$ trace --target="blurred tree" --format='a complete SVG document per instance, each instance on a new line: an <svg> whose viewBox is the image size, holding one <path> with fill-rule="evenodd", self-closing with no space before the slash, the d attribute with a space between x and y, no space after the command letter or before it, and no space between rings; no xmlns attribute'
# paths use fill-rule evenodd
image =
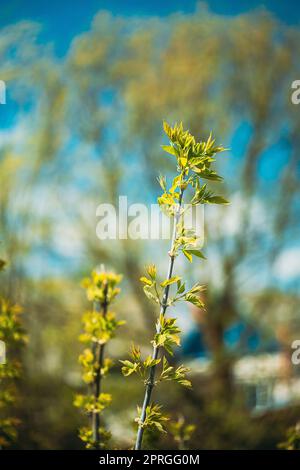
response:
<svg viewBox="0 0 300 470"><path fill-rule="evenodd" d="M0 448L8 446L16 439L17 433L16 428L19 423L18 419L10 416L16 399L15 380L19 377L21 368L19 360L20 350L20 346L25 343L26 338L21 323L20 318L21 308L17 305L13 305L6 299L0 297L0 353L0 383L1 387L0 398ZM5 262L0 259L0 271L5 267Z"/></svg>
<svg viewBox="0 0 300 470"><path fill-rule="evenodd" d="M78 424L72 414L70 385L77 386L76 343L84 300L81 294L75 295L81 275L100 262L123 272L131 292L120 313L131 320L143 339L147 340L144 325L153 325L152 309L143 295L137 281L150 250L145 243L129 240L100 242L95 235L95 208L101 201L116 203L120 193L147 203L154 201L153 183L158 167L168 174L170 167L153 144L161 137L161 121L182 119L198 138L206 138L211 128L231 147L231 157L221 163L232 205L230 210L206 211L206 234L210 240L207 266L201 273L191 269L190 275L208 283L207 311L201 324L213 362L210 396L217 397L219 423L229 401L233 401L232 364L235 359L226 348L223 335L228 326L241 317L266 325L274 335L279 326L286 325L288 331L284 338L285 347L300 328L291 299L297 300L298 279L292 283L278 280L275 268L299 234L299 135L300 117L297 107L290 103L290 85L299 70L299 30L282 24L264 11L232 17L217 16L200 7L195 13L171 15L165 18L135 18L115 17L105 12L96 15L90 30L74 38L66 57L57 59L49 46L38 41L39 27L33 23L23 22L0 31L1 78L7 81L19 112L0 151L0 230L3 250L11 262L1 286L1 291L23 304L30 314L25 320L32 339L26 354L26 403L20 413L26 420L33 419L34 425L29 435L23 438L27 446L43 447L76 446L72 431ZM38 409L34 417L27 413L42 390L48 405ZM61 415L54 410L59 397L69 417L68 423L59 423ZM184 398L196 407L200 399L189 394ZM58 439L52 431L57 425L64 439ZM293 319L283 316L287 306L292 313ZM230 425L231 434L240 432ZM42 438L40 429L48 429ZM216 435L215 445L221 441Z"/></svg>

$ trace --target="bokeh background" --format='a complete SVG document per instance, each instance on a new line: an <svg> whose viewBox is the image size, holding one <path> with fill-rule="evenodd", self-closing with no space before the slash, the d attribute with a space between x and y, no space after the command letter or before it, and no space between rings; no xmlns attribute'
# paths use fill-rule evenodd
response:
<svg viewBox="0 0 300 470"><path fill-rule="evenodd" d="M144 296L138 280L147 262L156 262L164 277L167 261L167 241L100 241L96 236L96 208L101 202L117 203L119 195L128 195L129 202L154 203L160 191L156 179L158 173L172 174L172 160L164 156L159 145L166 143L162 131L162 120L181 121L201 140L213 132L218 142L231 149L219 159L218 170L226 178L221 191L231 202L231 206L205 209L205 253L208 261L178 264L178 270L192 283L199 281L207 285L206 312L185 307L175 312L183 331L183 343L175 358L192 367L193 391L170 386L156 391L156 398L175 417L180 414L197 427L189 445L193 449L248 449L275 448L285 437L286 429L300 420L300 366L291 365L292 341L300 338L299 288L300 263L299 184L300 106L291 104L291 83L300 77L300 4L295 1L209 1L200 4L193 1L56 1L49 2L15 1L1 3L0 34L0 77L7 85L7 104L0 106L0 257L10 262L1 279L1 294L22 305L29 342L23 353L23 375L18 385L19 398L14 413L21 421L15 448L52 449L82 448L76 429L86 421L71 404L75 393L83 389L77 357L82 348L78 340L81 329L81 316L88 305L79 281L100 263L124 275L121 295L114 308L127 323L118 337L112 341L109 352L117 363L104 387L113 393L113 404L106 414L106 424L113 433L115 445L124 448L131 446L134 428L130 426L143 393L142 383L121 376L117 360L126 356L131 341L140 342L147 353L156 311ZM176 446L170 437L153 437L148 447L169 448Z"/></svg>

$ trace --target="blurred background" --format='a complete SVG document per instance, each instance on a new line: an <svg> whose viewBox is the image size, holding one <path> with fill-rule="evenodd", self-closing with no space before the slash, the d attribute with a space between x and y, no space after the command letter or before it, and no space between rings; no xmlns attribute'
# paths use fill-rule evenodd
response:
<svg viewBox="0 0 300 470"><path fill-rule="evenodd" d="M117 360L125 358L132 340L140 343L145 354L149 349L156 311L143 294L139 281L146 262L156 262L163 277L167 266L168 241L100 241L96 235L96 207L105 201L117 204L119 195L127 195L129 202L155 203L160 191L156 178L159 173L172 175L174 162L163 154L159 145L166 143L161 120L180 121L199 139L206 139L211 129L217 141L230 149L219 158L218 169L226 181L218 191L231 201L231 206L205 208L205 253L208 261L178 262L178 270L191 283L206 283L206 312L184 306L174 312L183 331L183 342L176 359L191 367L192 390L163 386L155 392L157 400L175 417L182 414L196 429L188 446L193 449L274 449L285 437L286 430L300 419L300 366L292 366L292 341L300 338L299 291L300 262L299 185L300 106L291 104L291 83L300 77L300 4L295 1L210 1L198 3L192 0L163 2L55 0L46 3L15 0L1 4L0 33L0 79L6 82L6 105L0 105L0 257L10 263L1 278L0 293L23 306L23 321L30 340L22 355L23 375L18 384L18 399L14 413L21 421L15 449L82 449L76 429L86 421L73 406L73 395L83 390L79 364L81 317L88 304L79 281L100 263L124 275L121 294L114 307L119 317L127 321L120 334L111 342L109 353L117 362L104 388L113 394L113 404L105 413L107 427L113 432L115 445L124 448L131 446L134 430L130 424L142 399L143 385L133 378L122 379ZM148 447L169 448L176 446L170 437L160 437L148 442Z"/></svg>

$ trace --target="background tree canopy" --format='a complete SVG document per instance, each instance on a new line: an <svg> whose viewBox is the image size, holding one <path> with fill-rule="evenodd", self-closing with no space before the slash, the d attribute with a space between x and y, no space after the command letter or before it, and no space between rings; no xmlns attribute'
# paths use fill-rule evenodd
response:
<svg viewBox="0 0 300 470"><path fill-rule="evenodd" d="M259 345L264 352L271 337L280 351L289 355L291 342L300 336L299 299L299 179L300 109L291 103L291 83L299 76L300 38L299 28L282 22L270 12L260 9L233 16L216 14L200 4L195 11L153 16L116 15L106 11L97 12L86 32L76 32L65 54L58 54L51 43L43 39L43 26L28 20L19 21L0 30L1 79L7 83L7 105L1 106L0 157L0 257L10 262L2 278L1 293L24 307L23 317L29 340L23 359L23 378L19 385L18 416L22 421L16 448L77 448L81 445L75 434L81 420L72 406L72 395L81 387L77 337L81 328L80 318L87 305L79 280L100 262L124 274L123 293L115 308L127 322L122 338L114 340L110 354L116 358L124 355L133 332L148 347L154 319L151 305L144 297L138 281L145 262L154 260L163 270L166 242L120 240L100 242L96 235L96 207L102 202L117 203L119 195L126 194L130 202L154 203L158 194L156 177L161 172L169 174L171 163L158 148L163 143L162 120L182 121L198 139L207 139L210 129L229 150L221 159L220 170L227 180L223 192L227 194L232 206L205 209L206 253L208 260L184 273L191 280L207 284L206 312L184 310L176 313L187 336L200 328L213 368L209 377L195 374L193 391L178 391L170 396L171 407L176 415L179 398L186 415L198 428L191 442L191 448L252 448L275 447L284 437L286 428L297 421L296 405L254 417L244 405L232 373L235 360L243 356L240 349L230 350L226 341L228 328L238 323L263 332ZM129 445L122 432L135 412L134 405L141 397L135 382L123 381L117 366L108 383L115 398L107 421L122 446ZM289 378L293 373L288 366L285 372ZM156 444L164 448L166 441Z"/></svg>

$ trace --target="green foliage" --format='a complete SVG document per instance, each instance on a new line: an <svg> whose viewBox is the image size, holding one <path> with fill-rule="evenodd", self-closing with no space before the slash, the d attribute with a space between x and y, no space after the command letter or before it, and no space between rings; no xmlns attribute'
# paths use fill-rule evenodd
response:
<svg viewBox="0 0 300 470"><path fill-rule="evenodd" d="M172 218L174 227L171 250L169 252L169 262L168 277L162 281L157 279L157 271L155 266L151 265L146 268L146 275L140 278L144 292L148 299L159 305L160 312L156 325L156 332L152 341L153 352L145 361L141 360L140 348L135 347L131 350L132 361L127 360L121 361L123 365L122 370L123 374L127 376L137 373L143 378L146 388L143 406L139 411L139 417L135 420L139 424L135 449L141 449L144 428L155 428L164 432L162 421L166 420L157 405L150 405L150 399L153 387L162 381L173 381L190 388L192 383L186 379L187 368L182 365L176 368L169 364L165 354L173 355L174 346L180 346L180 331L176 323L176 319L165 316L167 308L182 300L189 302L200 308L204 307L200 295L204 287L196 283L190 290L186 290L185 284L179 276L173 275L174 260L181 252L191 263L194 257L206 259L199 247L199 239L193 229L189 229L185 226L184 215L184 193L188 187L192 195L188 203L194 206L200 204L226 204L227 202L223 197L213 194L207 187L206 183L202 184L202 178L219 182L223 179L210 167L215 160L214 156L225 149L221 146L216 146L211 134L206 141L197 142L190 132L183 129L182 123L173 127L164 122L164 130L170 140L169 145L164 145L162 149L176 159L178 173L174 178L168 190L165 176L157 178L164 193L157 199L162 211ZM157 367L161 367L159 378L155 380L155 375Z"/></svg>
<svg viewBox="0 0 300 470"><path fill-rule="evenodd" d="M37 234L41 247L47 248L57 217L46 217L53 211L35 211L35 201L40 206L40 189L51 164L51 173L60 175L57 187L57 178L49 178L47 185L50 193L60 195L62 205L69 208L64 214L66 223L76 222L74 229L85 242L86 255L95 261L107 253L107 263L116 257L115 250L86 233L86 226L81 217L82 191L72 184L75 172L66 170L69 163L80 173L83 165L93 167L87 195L93 201L104 193L100 185L113 188L128 186L128 155L135 159L136 147L145 149L145 171L139 175L141 187L153 176L153 168L163 169L155 140L160 135L157 122L161 115L183 116L194 131L200 126L208 130L212 121L229 143L239 121L246 120L251 128L243 155L229 168L228 176L243 199L243 180L253 189L254 204L257 196L257 168L273 136L289 135L291 152L274 182L269 181L263 198L268 208L269 228L280 226L278 240L292 240L298 229L293 217L288 217L291 197L297 199L299 172L295 171L300 119L299 106L291 106L281 84L291 82L297 74L295 69L300 43L297 29L285 25L268 12L251 12L233 17L212 14L198 10L195 14L180 14L153 18L140 18L141 29L133 27L136 20L103 12L93 19L93 26L81 36L77 35L65 57L56 61L47 45L41 49L41 41L36 42L36 24L26 24L26 28L13 25L2 30L3 59L2 79L9 78L9 86L15 96L33 97L37 106L29 107L28 121L32 124L21 140L12 138L4 141L4 154L1 163L1 233L9 240L15 271L11 286L13 290L21 288L23 298L30 303L33 297L38 299L30 309L29 326L33 345L30 353L36 360L29 360L22 410L36 410L18 441L18 446L58 448L76 445L72 437L73 418L66 405L69 398L61 389L71 362L76 313L68 314L79 301L72 296L76 275L63 280L56 280L56 300L44 282L35 282L34 297L30 277L31 269L23 269L31 258L27 256L32 237L24 236L27 228ZM268 244L249 220L245 231L240 227L230 250L234 267L229 270L227 253L221 240L214 241L214 250L218 253L219 267L228 275L219 296L210 292L208 309L222 326L228 324L229 313L238 309L243 288L232 288L240 283L238 262L252 271L267 263L267 251L277 245L275 236L268 232ZM263 306L250 311L251 320L262 319L270 326L279 306L285 313L286 324L290 302L300 302L283 289L280 301L275 292ZM89 142L88 153L74 152L71 163L68 152L60 152L70 129L71 138L77 137L79 144ZM53 347L64 359L50 384L44 366ZM109 109L97 100L109 86L116 98ZM105 139L107 128L121 143L116 158L111 158L114 151L110 139ZM117 254L123 266L133 273L132 262L123 262L130 242ZM224 443L221 427L213 423L210 427L219 438L218 446ZM47 403L42 413L36 407L41 390ZM99 147L103 150L103 162L95 167L94 153L98 153ZM152 320L149 309L139 307L145 323ZM58 397L64 410L64 421L58 412L53 416ZM30 181L31 204L22 198L29 186ZM21 212L12 209L19 200L24 202ZM70 188L74 191L75 203L69 207ZM176 160L165 153L168 167ZM23 163L18 167L10 162L18 159ZM224 301L233 306L223 310ZM276 215L284 214L276 225ZM281 125L289 121L289 130ZM135 251L136 267L140 259ZM287 246L280 242L282 253ZM250 205L245 204L246 215ZM241 246L245 255L240 257ZM141 301L137 294L134 301ZM291 329L295 336L294 322ZM9 55L9 49L17 52ZM133 279L132 288L137 289ZM255 246L251 234L255 235Z"/></svg>
<svg viewBox="0 0 300 470"><path fill-rule="evenodd" d="M86 278L82 283L87 292L87 297L89 301L93 302L93 310L84 313L82 320L83 324L83 332L78 339L89 346L79 355L79 362L82 367L82 379L90 388L90 392L86 395L79 394L75 396L74 406L82 409L91 419L92 424L91 429L84 427L80 429L79 436L86 446L86 448L104 448L107 444L109 435L100 424L100 415L110 404L112 400L112 395L101 391L102 385L102 381L107 375L114 362L110 358L104 357L104 346L115 336L116 330L125 322L117 320L114 312L107 309L120 291L118 285L123 277L109 272L93 272L90 278Z"/></svg>
<svg viewBox="0 0 300 470"><path fill-rule="evenodd" d="M136 347L133 343L131 350L130 356L132 360L131 361L127 360L123 360L119 361L123 364L122 368L122 372L124 376L128 376L136 372L141 378L145 379L147 373L152 366L159 364L160 359L154 359L149 356L143 361L141 358L141 352L139 347Z"/></svg>
<svg viewBox="0 0 300 470"><path fill-rule="evenodd" d="M97 375L98 368L99 366L95 357L95 355L92 350L87 348L83 352L79 357L79 362L83 368L83 372L82 377L84 382L90 384L88 383L92 383ZM113 365L113 361L109 358L104 358L100 372L102 377L106 376L110 369Z"/></svg>
<svg viewBox="0 0 300 470"><path fill-rule="evenodd" d="M186 291L185 284L179 276L174 276L161 282L157 281L156 276L150 278L143 276L139 279L143 285L143 289L145 294L148 298L162 307L166 306L170 306L179 301L187 301L194 304L200 308L204 308L204 305L198 295L205 290L205 286L196 283L191 289L187 290ZM174 285L176 283L176 290L173 296L168 296L167 302L163 295L166 287ZM187 252L183 251L183 253L189 260L192 255L202 258L204 258L200 251L192 250ZM147 267L147 273L150 267Z"/></svg>
<svg viewBox="0 0 300 470"><path fill-rule="evenodd" d="M4 260L0 259L0 271L1 271L5 268L6 264L6 262Z"/></svg>
<svg viewBox="0 0 300 470"><path fill-rule="evenodd" d="M184 226L184 208L182 208L182 200L183 193L188 187L192 190L192 195L189 201L184 202L193 206L201 204L228 204L228 201L223 197L215 194L210 190L207 189L207 183L202 183L202 179L220 182L224 179L210 168L215 159L216 154L226 150L221 146L215 146L214 141L210 135L207 141L200 142L196 142L194 137L188 131L184 131L182 124L176 125L172 128L164 121L164 129L171 141L169 146L163 146L163 149L168 153L176 157L178 174L173 180L169 189L167 189L167 179L163 176L158 177L159 183L164 192L158 199L161 208L164 213L171 217L175 217L176 229L176 236L169 256L177 256L181 251L191 263L194 256L205 259L205 257L198 247L200 241L193 229L189 229Z"/></svg>
<svg viewBox="0 0 300 470"><path fill-rule="evenodd" d="M97 443L93 438L93 433L91 429L87 427L81 427L79 431L79 435L80 439L84 442L87 449L94 449L97 447ZM99 428L98 432L101 440L101 442L105 448L108 446L109 441L111 438L111 433L107 432L104 428L100 427Z"/></svg>
<svg viewBox="0 0 300 470"><path fill-rule="evenodd" d="M184 131L182 121L179 125L175 124L173 128L166 122L164 122L163 127L166 134L170 140L170 146L161 146L165 151L175 156L177 160L178 170L181 174L181 171L190 169L198 175L204 178L212 172L211 165L215 160L213 157L218 153L227 150L221 146L215 146L215 140L213 140L211 133L207 141L196 142L194 136L192 136L188 130ZM222 179L218 174L217 176L218 180Z"/></svg>
<svg viewBox="0 0 300 470"><path fill-rule="evenodd" d="M111 272L99 272L93 271L90 278L85 278L82 282L82 286L87 290L87 296L88 300L93 301L99 302L100 304L107 303L111 303L121 290L116 286L122 281L122 276Z"/></svg>
<svg viewBox="0 0 300 470"><path fill-rule="evenodd" d="M100 413L111 404L112 398L110 394L104 393L100 393L98 397L88 395L88 396L77 394L74 401L74 406L83 409L87 414L94 413Z"/></svg>
<svg viewBox="0 0 300 470"><path fill-rule="evenodd" d="M22 308L18 305L12 304L7 300L3 298L0 298L0 340L4 341L8 345L16 346L19 344L24 344L26 341L26 336L24 330L22 326L21 319Z"/></svg>
<svg viewBox="0 0 300 470"><path fill-rule="evenodd" d="M196 428L196 426L192 424L186 424L185 418L181 415L176 421L171 420L168 425L168 430L177 444L179 450L183 450L187 449L187 444L190 440Z"/></svg>
<svg viewBox="0 0 300 470"><path fill-rule="evenodd" d="M118 327L124 324L124 321L117 320L115 314L112 312L108 311L105 317L100 315L95 311L89 311L84 314L82 319L83 325L84 333L80 335L79 340L84 343L93 343L106 344L109 340L113 338Z"/></svg>
<svg viewBox="0 0 300 470"><path fill-rule="evenodd" d="M7 351L9 351L9 362L0 365L0 447L5 447L12 443L15 439L17 435L16 427L19 423L18 419L9 416L11 406L15 403L16 397L15 380L19 378L21 373L21 366L17 357L20 350L27 340L21 321L21 317L22 309L17 305L12 304L4 298L0 298L0 340L4 342ZM3 269L6 263L0 260L0 270Z"/></svg>
<svg viewBox="0 0 300 470"><path fill-rule="evenodd" d="M167 318L162 314L160 314L159 318L156 325L156 329L157 333L156 333L152 342L153 346L157 348L163 347L169 354L173 355L173 346L180 346L180 330L176 324L176 318Z"/></svg>
<svg viewBox="0 0 300 470"><path fill-rule="evenodd" d="M169 417L165 416L161 413L161 406L160 406L156 404L151 404L146 407L146 416L145 418L142 422L139 417L134 420L139 424L137 425L141 426L143 428L155 429L159 431L160 432L166 432L164 425L169 419ZM141 413L141 409L142 408L138 407L138 414L140 417Z"/></svg>
<svg viewBox="0 0 300 470"><path fill-rule="evenodd" d="M288 429L286 441L282 442L277 446L281 449L290 450L300 450L300 423L297 423L296 425Z"/></svg>
<svg viewBox="0 0 300 470"><path fill-rule="evenodd" d="M167 359L164 355L163 360L163 366L162 371L159 378L160 381L172 381L172 380L183 386L190 388L192 385L190 381L185 378L186 374L186 373L190 372L188 368L181 365L176 368L172 366L168 363Z"/></svg>
<svg viewBox="0 0 300 470"><path fill-rule="evenodd" d="M190 370L182 365L176 368L175 368L169 364L166 357L155 359L148 355L145 360L141 360L141 353L139 347L132 345L131 353L130 355L132 360L125 360L119 361L123 364L122 369L123 376L128 376L135 373L141 377L146 385L147 383L147 377L151 368L161 364L161 372L154 384L156 385L161 382L166 381L173 381L185 387L191 387L191 382L186 379L186 375ZM162 347L172 355L173 353L172 346L178 346L180 341L179 335L180 331L175 324L175 319L166 319L162 316L164 323L162 330L153 342L157 341L156 346Z"/></svg>

